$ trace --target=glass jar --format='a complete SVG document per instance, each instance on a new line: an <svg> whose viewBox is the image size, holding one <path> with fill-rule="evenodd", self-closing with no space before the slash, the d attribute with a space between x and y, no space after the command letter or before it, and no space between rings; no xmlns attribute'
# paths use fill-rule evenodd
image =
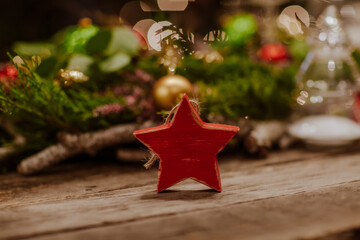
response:
<svg viewBox="0 0 360 240"><path fill-rule="evenodd" d="M300 68L299 74L297 75L298 91L296 100L297 106L293 117L298 121L291 125L289 130L292 135L314 145L342 145L356 139L360 138L360 126L351 120L351 111L354 99L353 95L357 88L359 81L359 74L351 54L350 44L341 25L338 10L335 5L330 5L325 9L316 22L316 26L312 31L309 41L310 50Z"/></svg>

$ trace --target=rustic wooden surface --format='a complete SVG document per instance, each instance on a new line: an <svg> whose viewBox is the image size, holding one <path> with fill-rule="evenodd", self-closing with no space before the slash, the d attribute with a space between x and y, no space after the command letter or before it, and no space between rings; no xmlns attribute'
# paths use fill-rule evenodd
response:
<svg viewBox="0 0 360 240"><path fill-rule="evenodd" d="M271 154L267 160L243 161L241 156L220 157L219 162L223 188L223 192L219 193L208 189L203 185L191 180L176 185L161 194L156 193L157 172L155 168L146 172L140 165L127 165L99 160L99 163L89 162L66 163L54 167L45 173L36 176L24 177L14 173L0 176L0 239L201 239L318 239L360 239L360 151L353 150L349 151L312 152L296 149Z"/></svg>

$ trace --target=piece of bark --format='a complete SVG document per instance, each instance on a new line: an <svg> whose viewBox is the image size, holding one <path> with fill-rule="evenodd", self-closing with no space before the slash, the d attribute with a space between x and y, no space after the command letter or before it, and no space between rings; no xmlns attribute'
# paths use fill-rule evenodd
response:
<svg viewBox="0 0 360 240"><path fill-rule="evenodd" d="M147 154L147 152L145 151L134 149L123 149L121 148L117 150L117 155L116 153L117 158L119 161L128 162L138 162L145 161Z"/></svg>
<svg viewBox="0 0 360 240"><path fill-rule="evenodd" d="M244 147L246 151L250 154L254 156L260 157L262 158L267 156L269 151L273 146L273 145L279 141L281 137L285 134L286 130L286 123L278 121L267 121L265 122L257 122L253 129L250 133L244 140Z"/></svg>
<svg viewBox="0 0 360 240"><path fill-rule="evenodd" d="M16 148L13 146L4 146L6 147L1 147L0 150L0 162L5 159L6 159L6 157L16 152Z"/></svg>
<svg viewBox="0 0 360 240"><path fill-rule="evenodd" d="M96 154L100 149L124 143L135 141L133 134L134 131L140 129L152 126L155 124L149 121L142 124L138 124L134 123L117 125L106 129L93 132L89 132L80 134L73 134L63 133L59 134L59 143L48 147L38 153L23 160L18 167L18 172L26 175L33 174L70 157L82 153L86 153L90 155Z"/></svg>

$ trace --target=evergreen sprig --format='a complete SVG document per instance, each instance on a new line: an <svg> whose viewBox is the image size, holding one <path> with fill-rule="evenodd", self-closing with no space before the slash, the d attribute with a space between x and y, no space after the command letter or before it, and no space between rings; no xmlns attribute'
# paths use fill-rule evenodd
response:
<svg viewBox="0 0 360 240"><path fill-rule="evenodd" d="M296 73L298 65L294 64L287 67L281 67L269 66L249 60L248 58L236 54L232 54L224 57L223 63L205 63L201 60L198 60L191 57L186 58L179 69L178 73L196 81L200 89L199 94L200 99L204 108L203 114L215 113L235 119L238 119L247 116L258 120L273 119L280 119L286 117L291 112L292 100L292 92L295 88L294 76Z"/></svg>
<svg viewBox="0 0 360 240"><path fill-rule="evenodd" d="M104 104L117 103L126 104L122 98L109 95L101 96L84 88L69 89L66 91L54 83L53 79L47 79L41 78L29 65L25 64L18 68L19 77L16 82L8 86L2 85L0 88L0 110L13 122L20 132L26 136L30 143L34 142L38 145L40 141L45 146L56 140L56 133L60 131L75 132L83 132L106 127L112 124L113 119L101 118L95 118L92 113L93 109ZM127 120L135 119L135 115L130 110L124 112L122 116L118 116L115 122L120 122Z"/></svg>

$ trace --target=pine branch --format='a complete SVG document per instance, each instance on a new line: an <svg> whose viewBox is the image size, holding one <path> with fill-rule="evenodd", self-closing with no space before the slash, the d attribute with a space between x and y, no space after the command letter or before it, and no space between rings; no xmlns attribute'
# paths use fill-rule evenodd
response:
<svg viewBox="0 0 360 240"><path fill-rule="evenodd" d="M163 31L168 30L173 31L170 35L163 39L162 44L176 46L185 53L190 53L193 51L194 47L194 38L192 33L184 31L183 29L178 28L173 25L169 25L171 26L166 26L162 28Z"/></svg>

